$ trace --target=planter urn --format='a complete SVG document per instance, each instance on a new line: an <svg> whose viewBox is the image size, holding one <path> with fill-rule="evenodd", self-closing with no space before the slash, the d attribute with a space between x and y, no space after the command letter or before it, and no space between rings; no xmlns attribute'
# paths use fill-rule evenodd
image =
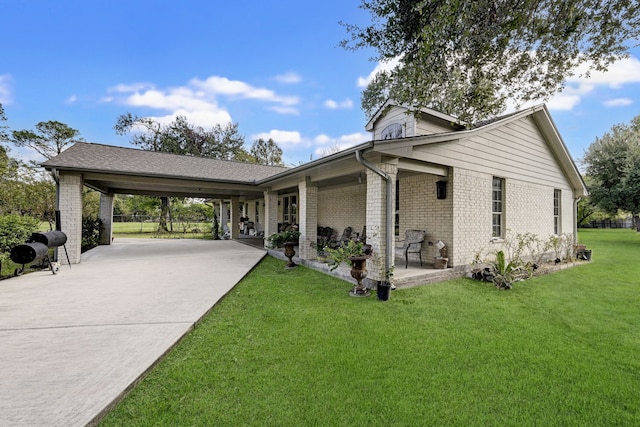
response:
<svg viewBox="0 0 640 427"><path fill-rule="evenodd" d="M356 280L356 285L350 292L350 296L361 297L365 297L370 295L369 290L362 284L362 280L367 277L366 263L367 257L365 256L355 256L349 258L352 265L352 268L350 272L351 276Z"/></svg>
<svg viewBox="0 0 640 427"><path fill-rule="evenodd" d="M297 245L298 242L289 241L284 243L284 254L288 259L289 261L286 266L287 269L295 268L297 265L292 259L295 254L294 246Z"/></svg>

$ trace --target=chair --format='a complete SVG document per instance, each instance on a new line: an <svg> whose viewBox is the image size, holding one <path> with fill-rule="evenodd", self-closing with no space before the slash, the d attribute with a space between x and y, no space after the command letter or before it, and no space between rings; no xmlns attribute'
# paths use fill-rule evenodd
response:
<svg viewBox="0 0 640 427"><path fill-rule="evenodd" d="M416 253L419 255L420 263L422 267L422 260L421 256L422 244L424 240L426 232L421 230L405 230L405 236L404 245L402 249L405 259L405 268L408 268L408 255L411 253Z"/></svg>
<svg viewBox="0 0 640 427"><path fill-rule="evenodd" d="M345 228L342 235L339 240L333 240L329 241L329 247L334 248L336 248L342 245L342 244L346 244L350 239L351 241L351 236L353 232L353 228L349 226Z"/></svg>

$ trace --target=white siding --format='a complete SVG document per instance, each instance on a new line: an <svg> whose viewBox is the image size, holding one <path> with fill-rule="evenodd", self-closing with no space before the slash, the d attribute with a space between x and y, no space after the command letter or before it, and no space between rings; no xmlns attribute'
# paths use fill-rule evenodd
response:
<svg viewBox="0 0 640 427"><path fill-rule="evenodd" d="M407 108L397 107L391 107L388 112L375 123L373 136L374 140L382 140L381 132L390 124L399 123L403 128L403 137L415 136L413 115L407 113Z"/></svg>
<svg viewBox="0 0 640 427"><path fill-rule="evenodd" d="M446 125L439 121L429 120L429 116L425 117L423 115L423 119L417 120L416 129L416 136L428 135L438 133L451 132L453 129L451 125Z"/></svg>

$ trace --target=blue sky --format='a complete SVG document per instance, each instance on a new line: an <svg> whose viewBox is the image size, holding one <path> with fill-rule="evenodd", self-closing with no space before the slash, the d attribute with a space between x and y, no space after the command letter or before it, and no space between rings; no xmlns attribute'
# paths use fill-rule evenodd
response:
<svg viewBox="0 0 640 427"><path fill-rule="evenodd" d="M58 120L78 130L86 141L129 147L129 137L116 135L112 127L119 115L127 112L169 121L177 114L185 115L191 123L207 127L230 120L237 123L249 146L257 137L272 137L283 149L285 163L292 164L318 157L322 151L337 145L344 148L369 140L359 100L363 86L379 64L369 61L372 51L348 52L337 45L347 34L339 22L368 24L368 14L358 8L360 0L328 0L321 2L281 1L246 1L242 2L190 0L174 1L108 0L0 0L0 97L11 129L32 129L39 121ZM606 74L593 74L591 79L570 78L565 91L547 102L554 120L573 157L579 159L588 145L617 123L626 123L640 112L640 49L634 49L631 58L613 65ZM12 147L10 155L40 160L30 153Z"/></svg>

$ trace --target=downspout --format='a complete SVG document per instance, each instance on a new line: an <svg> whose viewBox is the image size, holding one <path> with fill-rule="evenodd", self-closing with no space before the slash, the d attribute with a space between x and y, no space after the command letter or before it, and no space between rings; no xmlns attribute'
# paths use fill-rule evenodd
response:
<svg viewBox="0 0 640 427"><path fill-rule="evenodd" d="M573 216L574 214L573 228L574 238L576 243L578 243L578 205L580 201L582 198L580 197L576 197L578 198L574 198L574 210Z"/></svg>
<svg viewBox="0 0 640 427"><path fill-rule="evenodd" d="M385 268L385 275L384 280L388 279L390 271L390 261L393 256L392 248L393 244L393 217L394 213L392 181L391 177L385 172L375 166L363 158L361 150L355 151L357 161L368 169L382 177L386 183L386 248L384 270Z"/></svg>

